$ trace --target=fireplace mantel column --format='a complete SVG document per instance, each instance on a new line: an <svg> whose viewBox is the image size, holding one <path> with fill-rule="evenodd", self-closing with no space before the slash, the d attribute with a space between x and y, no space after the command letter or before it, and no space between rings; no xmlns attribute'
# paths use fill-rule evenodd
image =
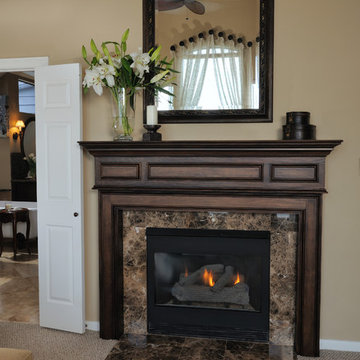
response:
<svg viewBox="0 0 360 360"><path fill-rule="evenodd" d="M299 214L299 238L297 246L297 269L295 347L297 354L305 356L319 356L320 294L321 240L322 195L325 191L325 158L342 140L304 141L254 141L156 142L152 143L140 142L123 143L117 142L80 142L95 158L95 187L99 192L100 297L100 334L103 339L118 338L123 332L122 209L195 210L216 210L267 213L290 212Z"/></svg>

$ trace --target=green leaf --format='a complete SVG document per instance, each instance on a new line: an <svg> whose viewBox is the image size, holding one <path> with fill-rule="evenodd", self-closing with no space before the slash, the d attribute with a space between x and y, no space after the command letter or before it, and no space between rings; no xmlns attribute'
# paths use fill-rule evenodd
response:
<svg viewBox="0 0 360 360"><path fill-rule="evenodd" d="M173 83L174 80L176 80L176 76L174 76L168 79L160 85L163 87L165 87Z"/></svg>
<svg viewBox="0 0 360 360"><path fill-rule="evenodd" d="M117 44L114 44L115 48L115 52L117 56L121 56L121 53L119 48Z"/></svg>
<svg viewBox="0 0 360 360"><path fill-rule="evenodd" d="M156 90L164 93L170 96L174 96L174 94L165 89L160 87L156 87Z"/></svg>
<svg viewBox="0 0 360 360"><path fill-rule="evenodd" d="M132 70L128 62L125 58L121 58L121 62L123 66L127 71L128 73L132 73Z"/></svg>
<svg viewBox="0 0 360 360"><path fill-rule="evenodd" d="M109 63L112 66L114 66L110 53L105 43L102 43L102 49L105 55L106 56L107 56Z"/></svg>
<svg viewBox="0 0 360 360"><path fill-rule="evenodd" d="M126 44L129 35L129 31L131 30L127 29L123 34L122 36L121 43L121 49L124 55L126 53L127 47L127 42Z"/></svg>
<svg viewBox="0 0 360 360"><path fill-rule="evenodd" d="M159 57L161 49L161 46L160 46L152 53L151 57L151 61L154 61Z"/></svg>
<svg viewBox="0 0 360 360"><path fill-rule="evenodd" d="M129 98L130 102L130 107L131 105L132 110L135 110L135 103L134 99L135 95L133 94L131 94Z"/></svg>
<svg viewBox="0 0 360 360"><path fill-rule="evenodd" d="M85 47L83 44L82 49L82 55L85 60L87 59L87 52Z"/></svg>
<svg viewBox="0 0 360 360"><path fill-rule="evenodd" d="M125 54L127 49L127 45L126 42L122 42L121 44L121 48L124 55Z"/></svg>
<svg viewBox="0 0 360 360"><path fill-rule="evenodd" d="M90 45L93 52L98 59L99 57L99 55L100 53L96 46L96 45L93 39L91 39Z"/></svg>
<svg viewBox="0 0 360 360"><path fill-rule="evenodd" d="M89 89L87 86L85 87L84 88L84 94L86 95L88 93Z"/></svg>
<svg viewBox="0 0 360 360"><path fill-rule="evenodd" d="M91 66L91 64L87 59L87 52L85 47L83 44L82 49L82 56L86 63L90 66Z"/></svg>
<svg viewBox="0 0 360 360"><path fill-rule="evenodd" d="M129 35L129 30L130 32L129 28L123 33L121 41L122 43L126 43L127 40Z"/></svg>
<svg viewBox="0 0 360 360"><path fill-rule="evenodd" d="M107 41L105 42L102 43L107 45L110 44L119 45L119 43L118 42L110 41Z"/></svg>

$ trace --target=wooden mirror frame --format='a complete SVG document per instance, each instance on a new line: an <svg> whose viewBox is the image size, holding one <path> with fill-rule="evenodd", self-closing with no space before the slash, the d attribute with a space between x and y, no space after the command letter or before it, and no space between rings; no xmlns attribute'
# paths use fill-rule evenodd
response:
<svg viewBox="0 0 360 360"><path fill-rule="evenodd" d="M21 150L21 152L25 158L28 154L25 153L24 142L24 140L26 132L27 127L31 122L35 122L35 116L33 116L29 118L25 121L25 127L23 131L23 134L21 138L20 144Z"/></svg>
<svg viewBox="0 0 360 360"><path fill-rule="evenodd" d="M273 48L274 26L274 0L260 0L260 60L259 109L253 109L212 110L175 110L159 111L158 115L159 123L167 124L188 123L235 123L239 122L246 123L252 123L273 122ZM155 44L155 0L143 0L143 51L149 51ZM144 92L144 123L146 123L146 106L154 103L153 96L147 91Z"/></svg>

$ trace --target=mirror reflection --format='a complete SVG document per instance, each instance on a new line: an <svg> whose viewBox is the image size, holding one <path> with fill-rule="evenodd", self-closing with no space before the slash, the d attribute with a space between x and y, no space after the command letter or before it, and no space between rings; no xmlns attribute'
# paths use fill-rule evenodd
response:
<svg viewBox="0 0 360 360"><path fill-rule="evenodd" d="M174 59L174 68L180 72L177 77L176 85L169 85L168 90L175 94L174 98L161 94L158 105L158 110L216 110L259 109L259 44L260 22L260 0L155 0L155 42L163 47L162 54Z"/></svg>

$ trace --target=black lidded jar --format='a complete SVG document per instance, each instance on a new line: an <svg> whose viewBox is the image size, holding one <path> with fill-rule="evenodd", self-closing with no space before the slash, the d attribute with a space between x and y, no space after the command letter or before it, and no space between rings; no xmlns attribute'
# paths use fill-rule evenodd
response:
<svg viewBox="0 0 360 360"><path fill-rule="evenodd" d="M284 125L283 128L283 140L315 140L316 138L316 126L314 125Z"/></svg>
<svg viewBox="0 0 360 360"><path fill-rule="evenodd" d="M295 112L287 112L286 115L286 125L309 125L310 121L310 112L297 111Z"/></svg>
<svg viewBox="0 0 360 360"><path fill-rule="evenodd" d="M310 113L302 111L297 111L295 112L286 112L286 125L283 126L283 140L316 140L316 125L310 125Z"/></svg>

